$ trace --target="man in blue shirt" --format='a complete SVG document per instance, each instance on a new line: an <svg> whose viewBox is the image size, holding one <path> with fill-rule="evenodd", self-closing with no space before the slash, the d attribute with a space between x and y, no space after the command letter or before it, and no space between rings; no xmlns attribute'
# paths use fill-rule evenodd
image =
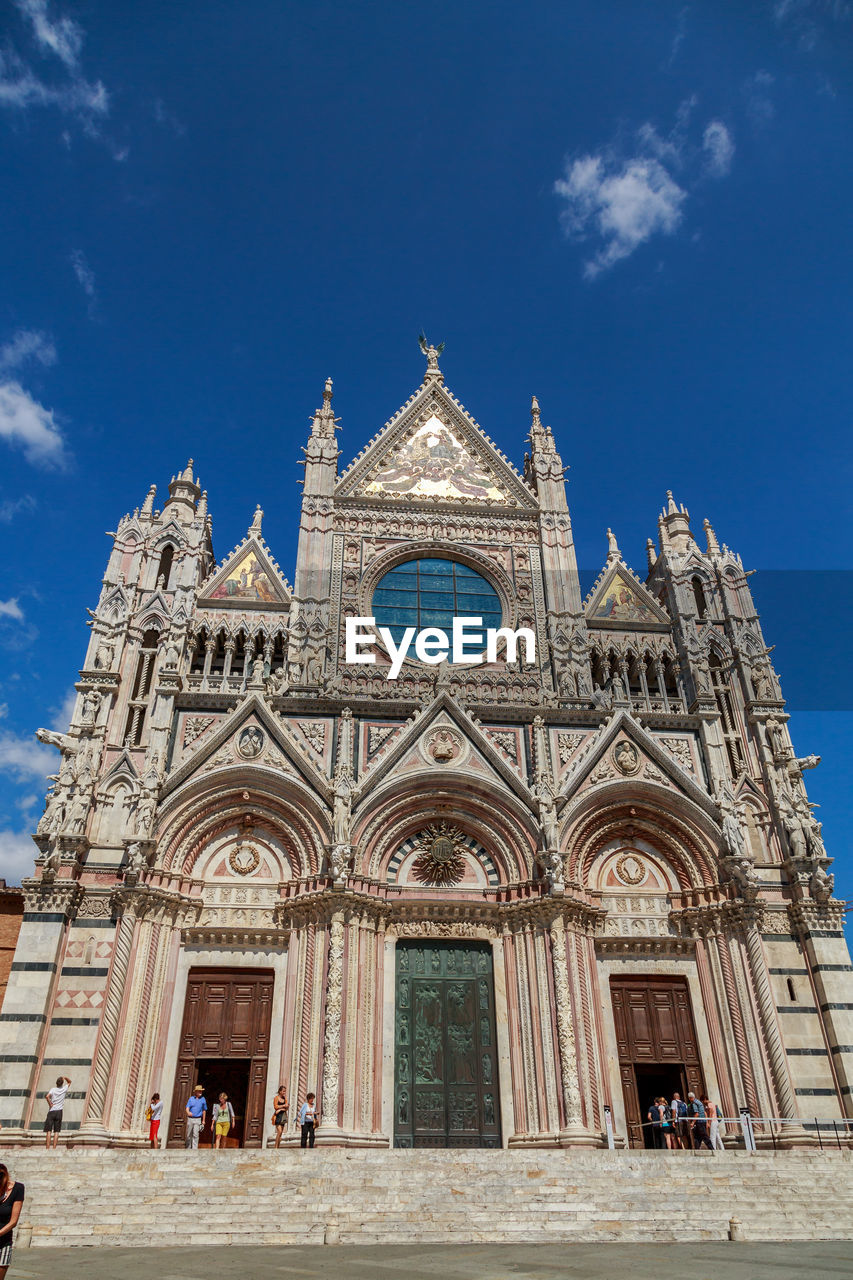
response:
<svg viewBox="0 0 853 1280"><path fill-rule="evenodd" d="M186 1105L186 1129L185 1148L190 1149L197 1149L199 1144L199 1132L204 1126L207 1110L206 1100L204 1096L203 1086L196 1085Z"/></svg>

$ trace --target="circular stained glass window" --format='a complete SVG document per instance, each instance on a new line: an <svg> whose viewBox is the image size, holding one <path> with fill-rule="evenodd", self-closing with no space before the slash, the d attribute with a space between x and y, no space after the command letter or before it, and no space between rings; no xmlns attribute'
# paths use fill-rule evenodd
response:
<svg viewBox="0 0 853 1280"><path fill-rule="evenodd" d="M375 618L377 627L388 627L398 645L406 628L414 627L416 633L426 628L442 628L450 637L454 617L481 618L484 630L501 627L502 611L498 593L485 578L467 565L447 559L427 557L401 562L381 578L373 594L371 612Z"/></svg>

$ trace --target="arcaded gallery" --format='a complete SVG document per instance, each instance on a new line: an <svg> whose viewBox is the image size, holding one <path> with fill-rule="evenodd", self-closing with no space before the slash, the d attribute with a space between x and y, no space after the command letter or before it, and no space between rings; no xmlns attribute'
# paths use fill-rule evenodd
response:
<svg viewBox="0 0 853 1280"><path fill-rule="evenodd" d="M24 883L25 913L2 1011L4 1042L0 1119L7 1142L41 1141L41 1096L62 1069L72 1078L63 1137L73 1143L144 1146L150 1094L162 1093L166 1144L184 1145L184 1102L195 1084L229 1093L237 1117L228 1142L257 1148L272 1142L271 1097L284 1082L292 1105L286 1143L300 1141L292 1120L309 1090L319 1098L319 1144L412 1147L601 1146L609 1107L616 1146L647 1144L646 1109L657 1094L708 1092L728 1116L785 1117L788 1141L814 1142L810 1118L851 1116L853 1006L844 1001L851 970L828 854L807 796L805 775L818 759L798 756L742 559L666 490L641 571L622 559L616 511L601 534L602 569L588 594L581 593L562 458L534 398L523 466L515 468L445 385L436 348L427 346L424 381L345 469L348 435L335 416L331 381L308 430L298 547L269 548L258 507L244 540L220 562L214 558L207 498L191 464L118 521L99 597L92 583L90 631L68 732L39 731L57 750L56 777L34 836L35 872Z"/></svg>

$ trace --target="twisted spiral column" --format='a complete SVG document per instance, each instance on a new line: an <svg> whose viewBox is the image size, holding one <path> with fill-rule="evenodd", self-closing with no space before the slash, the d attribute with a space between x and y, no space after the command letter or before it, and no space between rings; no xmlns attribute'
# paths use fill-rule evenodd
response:
<svg viewBox="0 0 853 1280"><path fill-rule="evenodd" d="M116 936L108 990L101 1020L100 1034L94 1063L87 1107L85 1125L103 1124L104 1111L130 958L136 918L132 911L126 910L121 916Z"/></svg>
<svg viewBox="0 0 853 1280"><path fill-rule="evenodd" d="M770 986L765 957L760 933L755 918L745 924L745 936L750 969L756 991L765 1043L768 1051L775 1091L783 1116L794 1117L797 1113L797 1106L787 1066L787 1060L777 1021L775 1004Z"/></svg>
<svg viewBox="0 0 853 1280"><path fill-rule="evenodd" d="M329 930L329 944L324 1041L322 1111L330 1127L338 1127L338 1108L340 1088L340 1044L342 1013L343 962L345 928L343 912L335 912L331 919Z"/></svg>

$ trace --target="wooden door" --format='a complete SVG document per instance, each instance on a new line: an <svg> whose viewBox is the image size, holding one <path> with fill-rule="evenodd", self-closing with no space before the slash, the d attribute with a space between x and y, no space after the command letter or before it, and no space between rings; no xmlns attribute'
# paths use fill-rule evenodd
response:
<svg viewBox="0 0 853 1280"><path fill-rule="evenodd" d="M661 1068L661 1079L667 1074L678 1081L679 1091L685 1091L681 1081L686 1081L686 1088L700 1096L704 1091L704 1077L699 1056L689 991L685 978L654 977L650 978L611 977L610 986L619 1058L619 1064L629 1136L634 1135L645 1117L641 1112L645 1101L640 1099L637 1086L637 1067L646 1075L651 1067Z"/></svg>
<svg viewBox="0 0 853 1280"><path fill-rule="evenodd" d="M199 969L189 972L168 1140L168 1146L182 1146L185 1138L185 1105L193 1086L199 1079L199 1063L204 1060L243 1060L248 1066L248 1088L243 1131L243 1145L261 1147L265 1130L266 1082L270 1035L274 974L272 970L216 969ZM212 1108L214 1097L207 1097L208 1107Z"/></svg>
<svg viewBox="0 0 853 1280"><path fill-rule="evenodd" d="M395 1146L500 1147L499 1104L491 948L486 944L421 943L401 942L397 946L395 1041L395 1113L394 1134Z"/></svg>

